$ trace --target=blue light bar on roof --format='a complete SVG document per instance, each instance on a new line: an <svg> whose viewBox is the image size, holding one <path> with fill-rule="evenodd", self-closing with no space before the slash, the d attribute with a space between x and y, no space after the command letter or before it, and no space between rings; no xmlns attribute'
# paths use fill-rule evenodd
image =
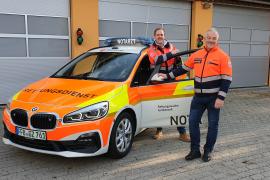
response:
<svg viewBox="0 0 270 180"><path fill-rule="evenodd" d="M105 44L108 46L122 46L120 45L129 46L147 46L153 43L154 42L152 38L142 37L138 37L136 38L110 38L105 40Z"/></svg>

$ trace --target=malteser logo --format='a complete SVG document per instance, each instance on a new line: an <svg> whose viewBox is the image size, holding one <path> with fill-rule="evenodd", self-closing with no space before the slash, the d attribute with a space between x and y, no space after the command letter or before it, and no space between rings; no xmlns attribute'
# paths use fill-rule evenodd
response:
<svg viewBox="0 0 270 180"><path fill-rule="evenodd" d="M37 93L35 92L43 93L58 94L68 95L80 98L92 98L96 95L91 94L87 94L81 93L74 91L70 90L66 90L52 89L25 89L22 91L29 93Z"/></svg>

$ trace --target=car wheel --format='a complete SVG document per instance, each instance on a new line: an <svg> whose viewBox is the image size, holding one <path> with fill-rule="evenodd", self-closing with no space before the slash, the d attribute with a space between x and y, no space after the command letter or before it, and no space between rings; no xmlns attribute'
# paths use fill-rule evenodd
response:
<svg viewBox="0 0 270 180"><path fill-rule="evenodd" d="M134 135L135 129L134 122L134 118L128 113L124 112L119 115L116 120L113 127L110 139L109 149L109 153L110 157L118 159L119 158L121 158L127 155L129 152L132 146Z"/></svg>

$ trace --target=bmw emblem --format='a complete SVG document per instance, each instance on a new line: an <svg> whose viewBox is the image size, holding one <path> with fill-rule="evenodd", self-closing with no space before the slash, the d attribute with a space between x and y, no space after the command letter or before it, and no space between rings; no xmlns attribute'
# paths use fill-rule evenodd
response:
<svg viewBox="0 0 270 180"><path fill-rule="evenodd" d="M38 110L38 107L33 107L31 111L34 112Z"/></svg>

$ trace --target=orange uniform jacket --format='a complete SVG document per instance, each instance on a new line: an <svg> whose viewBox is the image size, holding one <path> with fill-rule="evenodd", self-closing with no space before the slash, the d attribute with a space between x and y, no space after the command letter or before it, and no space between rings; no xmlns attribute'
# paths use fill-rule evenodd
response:
<svg viewBox="0 0 270 180"><path fill-rule="evenodd" d="M173 69L175 62L175 58L172 58L172 54L171 51L176 49L171 43L167 42L165 43L164 48L159 47L155 42L149 47L148 52L148 54L151 68L154 68L156 64L161 64L160 72L167 73Z"/></svg>
<svg viewBox="0 0 270 180"><path fill-rule="evenodd" d="M213 95L217 95L218 99L224 100L225 98L232 80L232 65L229 56L222 50L217 46L208 51L204 48L192 54L184 64L179 68L174 70L168 74L168 78L173 78L194 69L195 75L195 94L201 96Z"/></svg>

